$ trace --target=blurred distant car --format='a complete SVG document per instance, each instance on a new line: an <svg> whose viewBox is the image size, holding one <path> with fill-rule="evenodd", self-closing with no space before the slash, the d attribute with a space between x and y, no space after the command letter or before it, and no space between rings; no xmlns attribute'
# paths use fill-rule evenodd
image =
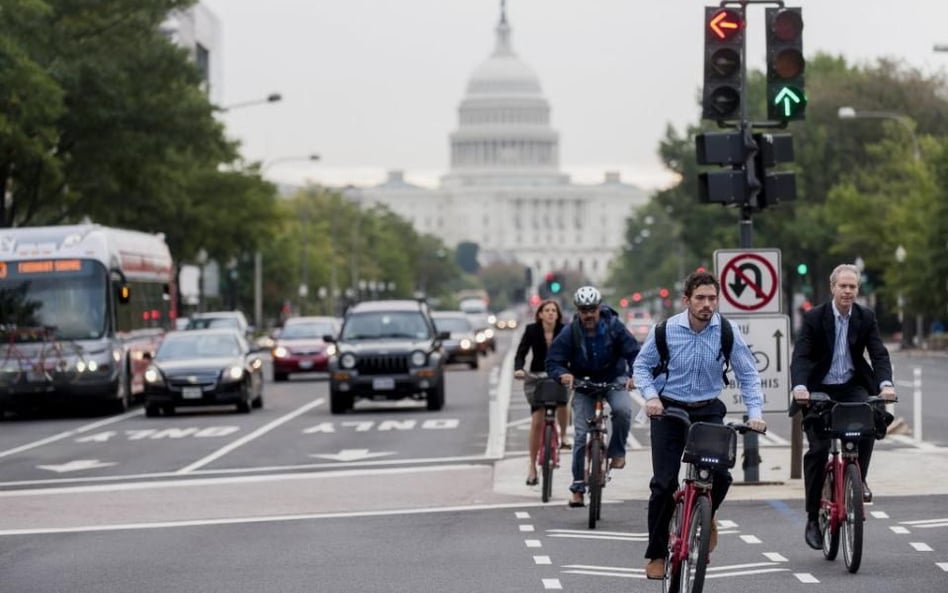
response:
<svg viewBox="0 0 948 593"><path fill-rule="evenodd" d="M485 356L491 352L497 351L496 340L493 325L488 318L488 314L484 313L466 313L467 316L475 332L475 340L479 347L478 349L481 354Z"/></svg>
<svg viewBox="0 0 948 593"><path fill-rule="evenodd" d="M286 381L290 373L327 372L329 359L334 351L335 346L324 341L324 335L336 336L340 330L336 318L325 316L303 316L286 319L282 329L276 334L272 348L272 366L274 382Z"/></svg>
<svg viewBox="0 0 948 593"><path fill-rule="evenodd" d="M251 339L252 335L252 329L248 323L246 318L241 311L216 311L212 312L195 313L189 318L186 330L217 328L232 328L238 330L244 338Z"/></svg>
<svg viewBox="0 0 948 593"><path fill-rule="evenodd" d="M232 328L171 332L166 334L153 357L145 355L150 362L144 374L145 387L144 392L146 416L153 417L162 413L173 414L177 406L235 405L239 412L249 413L252 407L261 407L263 403L263 363L258 351L254 350L239 332Z"/></svg>
<svg viewBox="0 0 948 593"><path fill-rule="evenodd" d="M451 336L441 342L446 356L446 363L465 363L473 369L479 368L479 354L474 330L466 314L461 311L435 311L430 314L438 332L446 332Z"/></svg>
<svg viewBox="0 0 948 593"><path fill-rule="evenodd" d="M185 330L189 322L189 317L179 317L175 319L175 330Z"/></svg>
<svg viewBox="0 0 948 593"><path fill-rule="evenodd" d="M500 312L496 316L495 325L497 329L508 330L516 329L519 324L519 316L514 310L505 310Z"/></svg>
<svg viewBox="0 0 948 593"><path fill-rule="evenodd" d="M627 329L640 344L643 344L651 329L653 322L651 319L632 319L626 322Z"/></svg>

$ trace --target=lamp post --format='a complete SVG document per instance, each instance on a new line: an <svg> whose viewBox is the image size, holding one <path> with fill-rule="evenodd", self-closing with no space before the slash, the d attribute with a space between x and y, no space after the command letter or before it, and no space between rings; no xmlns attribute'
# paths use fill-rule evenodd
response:
<svg viewBox="0 0 948 593"><path fill-rule="evenodd" d="M921 160L921 154L917 138L909 116L895 112L883 111L858 111L854 108L850 106L843 106L838 109L838 118L842 120L857 119L886 119L896 121L908 131L912 141L913 153L913 157L915 161Z"/></svg>
<svg viewBox="0 0 948 593"><path fill-rule="evenodd" d="M282 100L282 94L274 92L262 98L243 101L220 107L217 109L222 112L228 112L240 108L258 105L278 102Z"/></svg>

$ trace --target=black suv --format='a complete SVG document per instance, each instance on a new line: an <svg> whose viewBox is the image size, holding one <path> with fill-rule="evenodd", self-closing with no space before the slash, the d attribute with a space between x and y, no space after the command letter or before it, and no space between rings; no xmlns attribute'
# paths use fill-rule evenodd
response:
<svg viewBox="0 0 948 593"><path fill-rule="evenodd" d="M339 414L351 409L356 399L394 400L403 398L426 399L427 410L441 410L444 404L444 355L441 342L450 335L436 330L425 302L409 300L362 301L346 313L339 336L325 336L324 340L335 343L335 351L329 362L330 398L330 413Z"/></svg>

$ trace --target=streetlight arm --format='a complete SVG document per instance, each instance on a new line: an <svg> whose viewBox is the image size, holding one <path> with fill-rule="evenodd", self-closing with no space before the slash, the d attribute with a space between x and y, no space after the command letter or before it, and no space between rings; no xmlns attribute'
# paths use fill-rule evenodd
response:
<svg viewBox="0 0 948 593"><path fill-rule="evenodd" d="M292 162L311 161L315 162L320 160L320 156L314 153L314 154L295 156L280 157L266 162L260 167L261 176L274 166L281 164Z"/></svg>
<svg viewBox="0 0 948 593"><path fill-rule="evenodd" d="M913 146L913 157L918 162L921 158L921 154L919 145L916 134L911 122L913 121L910 117L896 112L871 110L869 111L857 110L849 106L844 106L839 108L838 113L838 119L884 119L896 121L908 131L911 137Z"/></svg>
<svg viewBox="0 0 948 593"><path fill-rule="evenodd" d="M244 101L225 106L218 107L218 110L222 112L226 112L244 107L253 106L263 104L278 102L282 100L282 95L279 93L272 93L264 98Z"/></svg>

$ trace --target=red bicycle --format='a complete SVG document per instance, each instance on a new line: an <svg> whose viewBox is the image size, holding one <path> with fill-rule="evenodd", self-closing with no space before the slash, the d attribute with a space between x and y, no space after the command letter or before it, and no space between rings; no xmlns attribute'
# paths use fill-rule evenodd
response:
<svg viewBox="0 0 948 593"><path fill-rule="evenodd" d="M540 468L541 482L541 500L545 503L550 501L552 493L553 470L559 466L559 427L556 420L556 411L558 407L567 403L569 398L568 390L556 380L533 376L533 380L537 382L534 394L534 402L544 407L544 423L542 432L539 436L541 440L537 458L537 464Z"/></svg>
<svg viewBox="0 0 948 593"><path fill-rule="evenodd" d="M859 440L869 437L876 437L876 422L877 406L884 402L888 404L897 400L885 400L877 396L870 396L866 402L835 402L826 393L812 392L808 405L817 423L814 427L832 438L831 449L827 460L818 520L823 537L823 555L829 561L835 560L842 542L844 564L850 573L856 573L861 565L865 517L863 483L858 457Z"/></svg>
<svg viewBox="0 0 948 593"><path fill-rule="evenodd" d="M749 425L742 423L718 424L703 422L692 423L686 411L679 408L667 407L662 417L681 422L688 428L686 444L681 460L687 467L685 479L673 496L675 507L669 526L669 535L663 583L664 593L702 593L709 555L712 517L711 489L714 471L733 468L736 460L737 433L742 434L749 430L756 432Z"/></svg>

